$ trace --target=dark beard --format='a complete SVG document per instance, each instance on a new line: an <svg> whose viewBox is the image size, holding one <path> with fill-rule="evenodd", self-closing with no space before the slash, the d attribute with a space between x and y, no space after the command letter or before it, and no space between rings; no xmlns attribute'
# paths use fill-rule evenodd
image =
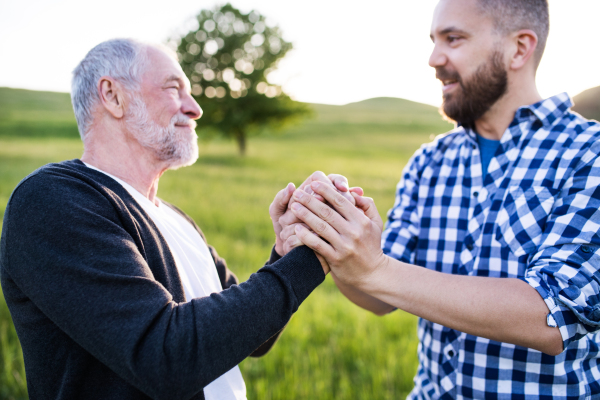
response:
<svg viewBox="0 0 600 400"><path fill-rule="evenodd" d="M436 68L436 77L441 80L456 80L460 86L460 92L455 91L444 96L443 103L440 109L442 115L467 127L474 127L474 122L480 118L506 93L508 84L507 71L503 68L502 61L502 55L499 51L495 51L486 63L479 66L468 80L463 81L459 74L455 72L449 72L442 67Z"/></svg>

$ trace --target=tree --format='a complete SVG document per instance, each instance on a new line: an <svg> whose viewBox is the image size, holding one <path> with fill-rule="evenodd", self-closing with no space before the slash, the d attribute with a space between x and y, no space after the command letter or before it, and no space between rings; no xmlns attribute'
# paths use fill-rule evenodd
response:
<svg viewBox="0 0 600 400"><path fill-rule="evenodd" d="M292 48L292 44L282 39L281 30L266 23L266 19L255 11L245 14L227 4L212 10L203 10L197 15L198 29L182 37L177 47L178 56L183 70L190 79L192 86L192 94L203 109L204 113L199 125L216 131L237 141L240 154L245 155L247 137L251 134L255 134L267 127L278 128L299 117L309 114L310 110L306 104L296 102L283 92L280 86L268 82L268 76L277 66L278 62Z"/></svg>

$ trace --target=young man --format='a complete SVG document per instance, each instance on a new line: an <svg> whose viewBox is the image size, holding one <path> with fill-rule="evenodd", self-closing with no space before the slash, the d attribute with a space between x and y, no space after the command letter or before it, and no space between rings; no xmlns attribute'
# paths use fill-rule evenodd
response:
<svg viewBox="0 0 600 400"><path fill-rule="evenodd" d="M47 165L25 178L12 193L4 218L0 254L2 288L23 348L30 399L246 399L245 385L237 365L248 356L266 353L294 312L326 274L311 249L302 248L282 258L274 251L268 264L241 285L212 247L208 246L198 226L182 211L157 198L158 181L164 171L193 164L198 157L195 122L203 112L191 96L189 83L171 52L131 40L111 40L94 47L74 71L72 100L84 147L82 159ZM290 185L278 194L269 211L277 234L281 229L277 219L285 211L294 186ZM321 174L310 179L327 179Z"/></svg>
<svg viewBox="0 0 600 400"><path fill-rule="evenodd" d="M535 77L548 33L548 8L546 0L441 0L435 11L431 31L434 47L430 61L443 85L444 113L459 124L456 129L421 147L406 166L385 231L372 200L355 196L361 212L325 185L312 183L312 189L327 200L339 213L299 190L295 192L292 213L320 236L312 234L301 224L291 225L290 213L281 217L286 250L304 242L325 258L341 291L355 303L380 315L399 308L419 316L419 366L410 398L502 398L553 399L590 398L600 395L598 359L600 346L600 249L600 125L570 112L571 102L566 93L543 100L536 90Z"/></svg>

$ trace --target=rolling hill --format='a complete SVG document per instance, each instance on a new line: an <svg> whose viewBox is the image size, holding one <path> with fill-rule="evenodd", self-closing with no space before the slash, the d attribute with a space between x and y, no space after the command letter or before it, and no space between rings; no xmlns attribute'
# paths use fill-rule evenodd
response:
<svg viewBox="0 0 600 400"><path fill-rule="evenodd" d="M78 132L68 93L60 93L7 88L0 88L0 137L78 137ZM312 104L315 111L315 119L307 121L309 125L315 124L324 125L359 125L364 124L385 126L388 128L393 126L404 127L419 125L447 125L442 121L435 107L399 98L374 98L341 106L317 104ZM201 119L199 124L200 130L202 125Z"/></svg>
<svg viewBox="0 0 600 400"><path fill-rule="evenodd" d="M0 88L0 137L14 136L19 137L78 137L78 132L70 100L70 95L66 93L49 92L7 88Z"/></svg>
<svg viewBox="0 0 600 400"><path fill-rule="evenodd" d="M600 86L598 86L584 91L577 95L573 99L574 103L574 107L572 109L588 119L594 119L600 121Z"/></svg>

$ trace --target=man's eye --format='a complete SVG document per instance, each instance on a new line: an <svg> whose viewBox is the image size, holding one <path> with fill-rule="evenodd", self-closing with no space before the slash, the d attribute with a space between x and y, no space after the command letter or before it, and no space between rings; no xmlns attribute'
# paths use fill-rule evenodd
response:
<svg viewBox="0 0 600 400"><path fill-rule="evenodd" d="M448 36L448 42L452 43L455 42L461 38L457 36Z"/></svg>

